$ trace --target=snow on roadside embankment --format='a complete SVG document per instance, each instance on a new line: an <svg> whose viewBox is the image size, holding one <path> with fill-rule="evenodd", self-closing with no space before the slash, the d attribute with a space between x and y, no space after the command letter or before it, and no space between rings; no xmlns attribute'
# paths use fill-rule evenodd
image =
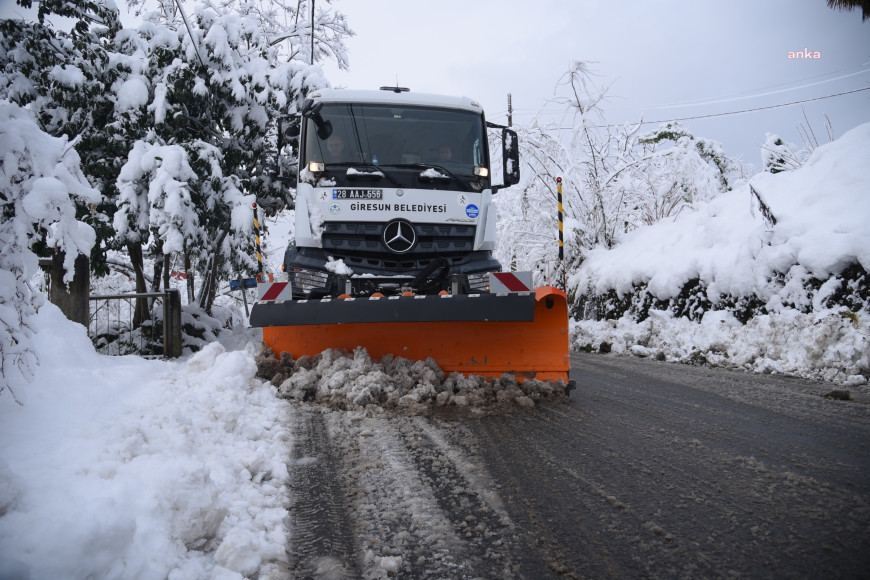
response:
<svg viewBox="0 0 870 580"><path fill-rule="evenodd" d="M573 347L597 349L604 342L614 351L681 361L740 367L759 372L787 373L853 385L866 384L870 373L870 198L870 124L862 125L816 150L804 166L796 171L776 174L760 173L743 186L723 195L689 213L627 234L615 248L593 250L569 283L586 302L582 317L591 318L594 310L610 310L610 320L581 320L572 327Z"/></svg>
<svg viewBox="0 0 870 580"><path fill-rule="evenodd" d="M135 356L111 357L96 355L81 326L68 322L56 307L49 304L40 309L35 343L41 362L33 382L15 391L22 407L5 395L0 401L0 576L39 578L241 578L279 568L286 559L285 507L290 437L287 403L275 398L273 387L254 378L256 367L251 351L227 351L216 342L182 362L149 361Z"/></svg>

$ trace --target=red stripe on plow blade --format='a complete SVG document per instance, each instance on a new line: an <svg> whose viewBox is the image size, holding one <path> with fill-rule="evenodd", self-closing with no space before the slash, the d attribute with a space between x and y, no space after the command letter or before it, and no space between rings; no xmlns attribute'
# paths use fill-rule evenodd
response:
<svg viewBox="0 0 870 580"><path fill-rule="evenodd" d="M290 283L286 282L278 282L270 285L270 287L262 296L261 300L275 300L279 295L287 286Z"/></svg>
<svg viewBox="0 0 870 580"><path fill-rule="evenodd" d="M511 291L518 292L531 291L518 277L511 273L503 273L492 273L496 278Z"/></svg>

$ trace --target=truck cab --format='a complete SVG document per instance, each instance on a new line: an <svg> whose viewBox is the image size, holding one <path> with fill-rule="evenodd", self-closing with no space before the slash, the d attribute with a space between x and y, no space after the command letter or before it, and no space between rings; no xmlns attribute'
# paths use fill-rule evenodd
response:
<svg viewBox="0 0 870 580"><path fill-rule="evenodd" d="M346 296L394 295L409 291L419 294L488 292L489 273L502 270L492 253L495 247L496 217L491 197L498 189L519 182L518 143L515 133L506 127L487 123L481 106L470 98L417 94L393 87L382 91L321 90L309 95L301 111L295 237L286 250L283 264L296 299ZM503 185L493 186L487 129L501 129Z"/></svg>

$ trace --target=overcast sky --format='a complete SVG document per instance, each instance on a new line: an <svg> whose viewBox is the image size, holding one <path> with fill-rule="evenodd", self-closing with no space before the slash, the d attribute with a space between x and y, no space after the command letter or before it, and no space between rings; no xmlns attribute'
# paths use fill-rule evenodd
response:
<svg viewBox="0 0 870 580"><path fill-rule="evenodd" d="M862 24L860 11L841 12L828 9L825 0L681 0L334 0L333 6L345 14L356 36L347 41L351 66L348 73L326 65L325 70L334 87L371 88L397 83L415 91L465 95L480 100L490 121L507 123L507 93L512 93L514 125L528 123L536 116L570 126L564 106L552 102L557 84L574 60L593 61L601 83L610 86L605 119L610 123L680 119L762 108L754 112L681 121L696 135L720 141L729 154L759 167L760 147L766 132L777 133L790 142L802 143L797 124L806 123L802 106L819 142L826 142L825 115L831 120L835 137L870 119L870 90L788 106L781 105L870 87L870 20ZM13 0L0 0L0 13L19 12ZM788 53L807 50L820 59L788 59ZM116 2L126 12L123 0Z"/></svg>
<svg viewBox="0 0 870 580"><path fill-rule="evenodd" d="M573 60L595 61L602 84L610 84L607 122L668 120L772 106L870 87L870 20L862 24L860 11L840 12L827 8L825 0L644 1L596 0L440 0L431 3L408 0L338 0L333 4L346 15L356 36L348 40L351 68L346 74L333 66L325 68L334 87L371 88L397 83L416 91L466 95L480 100L490 120L506 123L507 94L512 93L515 124L528 122L547 106L546 120L559 120L565 107L551 103L556 85ZM696 135L719 140L731 156L741 155L748 162L760 166L759 146L766 132L776 132L789 141L801 143L796 125L804 121L801 104L736 115L683 121ZM830 118L836 136L870 119L870 89L849 95L805 103L803 107L820 142L826 141L825 114ZM788 59L789 51L819 52L819 59ZM693 106L659 106L698 101L706 103Z"/></svg>

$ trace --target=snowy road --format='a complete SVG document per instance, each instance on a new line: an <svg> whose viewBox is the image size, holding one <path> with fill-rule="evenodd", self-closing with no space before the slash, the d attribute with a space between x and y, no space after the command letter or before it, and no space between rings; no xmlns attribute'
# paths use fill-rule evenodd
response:
<svg viewBox="0 0 870 580"><path fill-rule="evenodd" d="M293 576L319 578L373 578L393 576L415 578L829 577L864 577L870 564L870 404L822 399L826 386L799 380L596 355L581 355L573 361L578 385L569 404L544 404L531 411L473 419L444 419L386 416L372 417L346 412L312 412L300 406L294 413L295 436L291 545Z"/></svg>

